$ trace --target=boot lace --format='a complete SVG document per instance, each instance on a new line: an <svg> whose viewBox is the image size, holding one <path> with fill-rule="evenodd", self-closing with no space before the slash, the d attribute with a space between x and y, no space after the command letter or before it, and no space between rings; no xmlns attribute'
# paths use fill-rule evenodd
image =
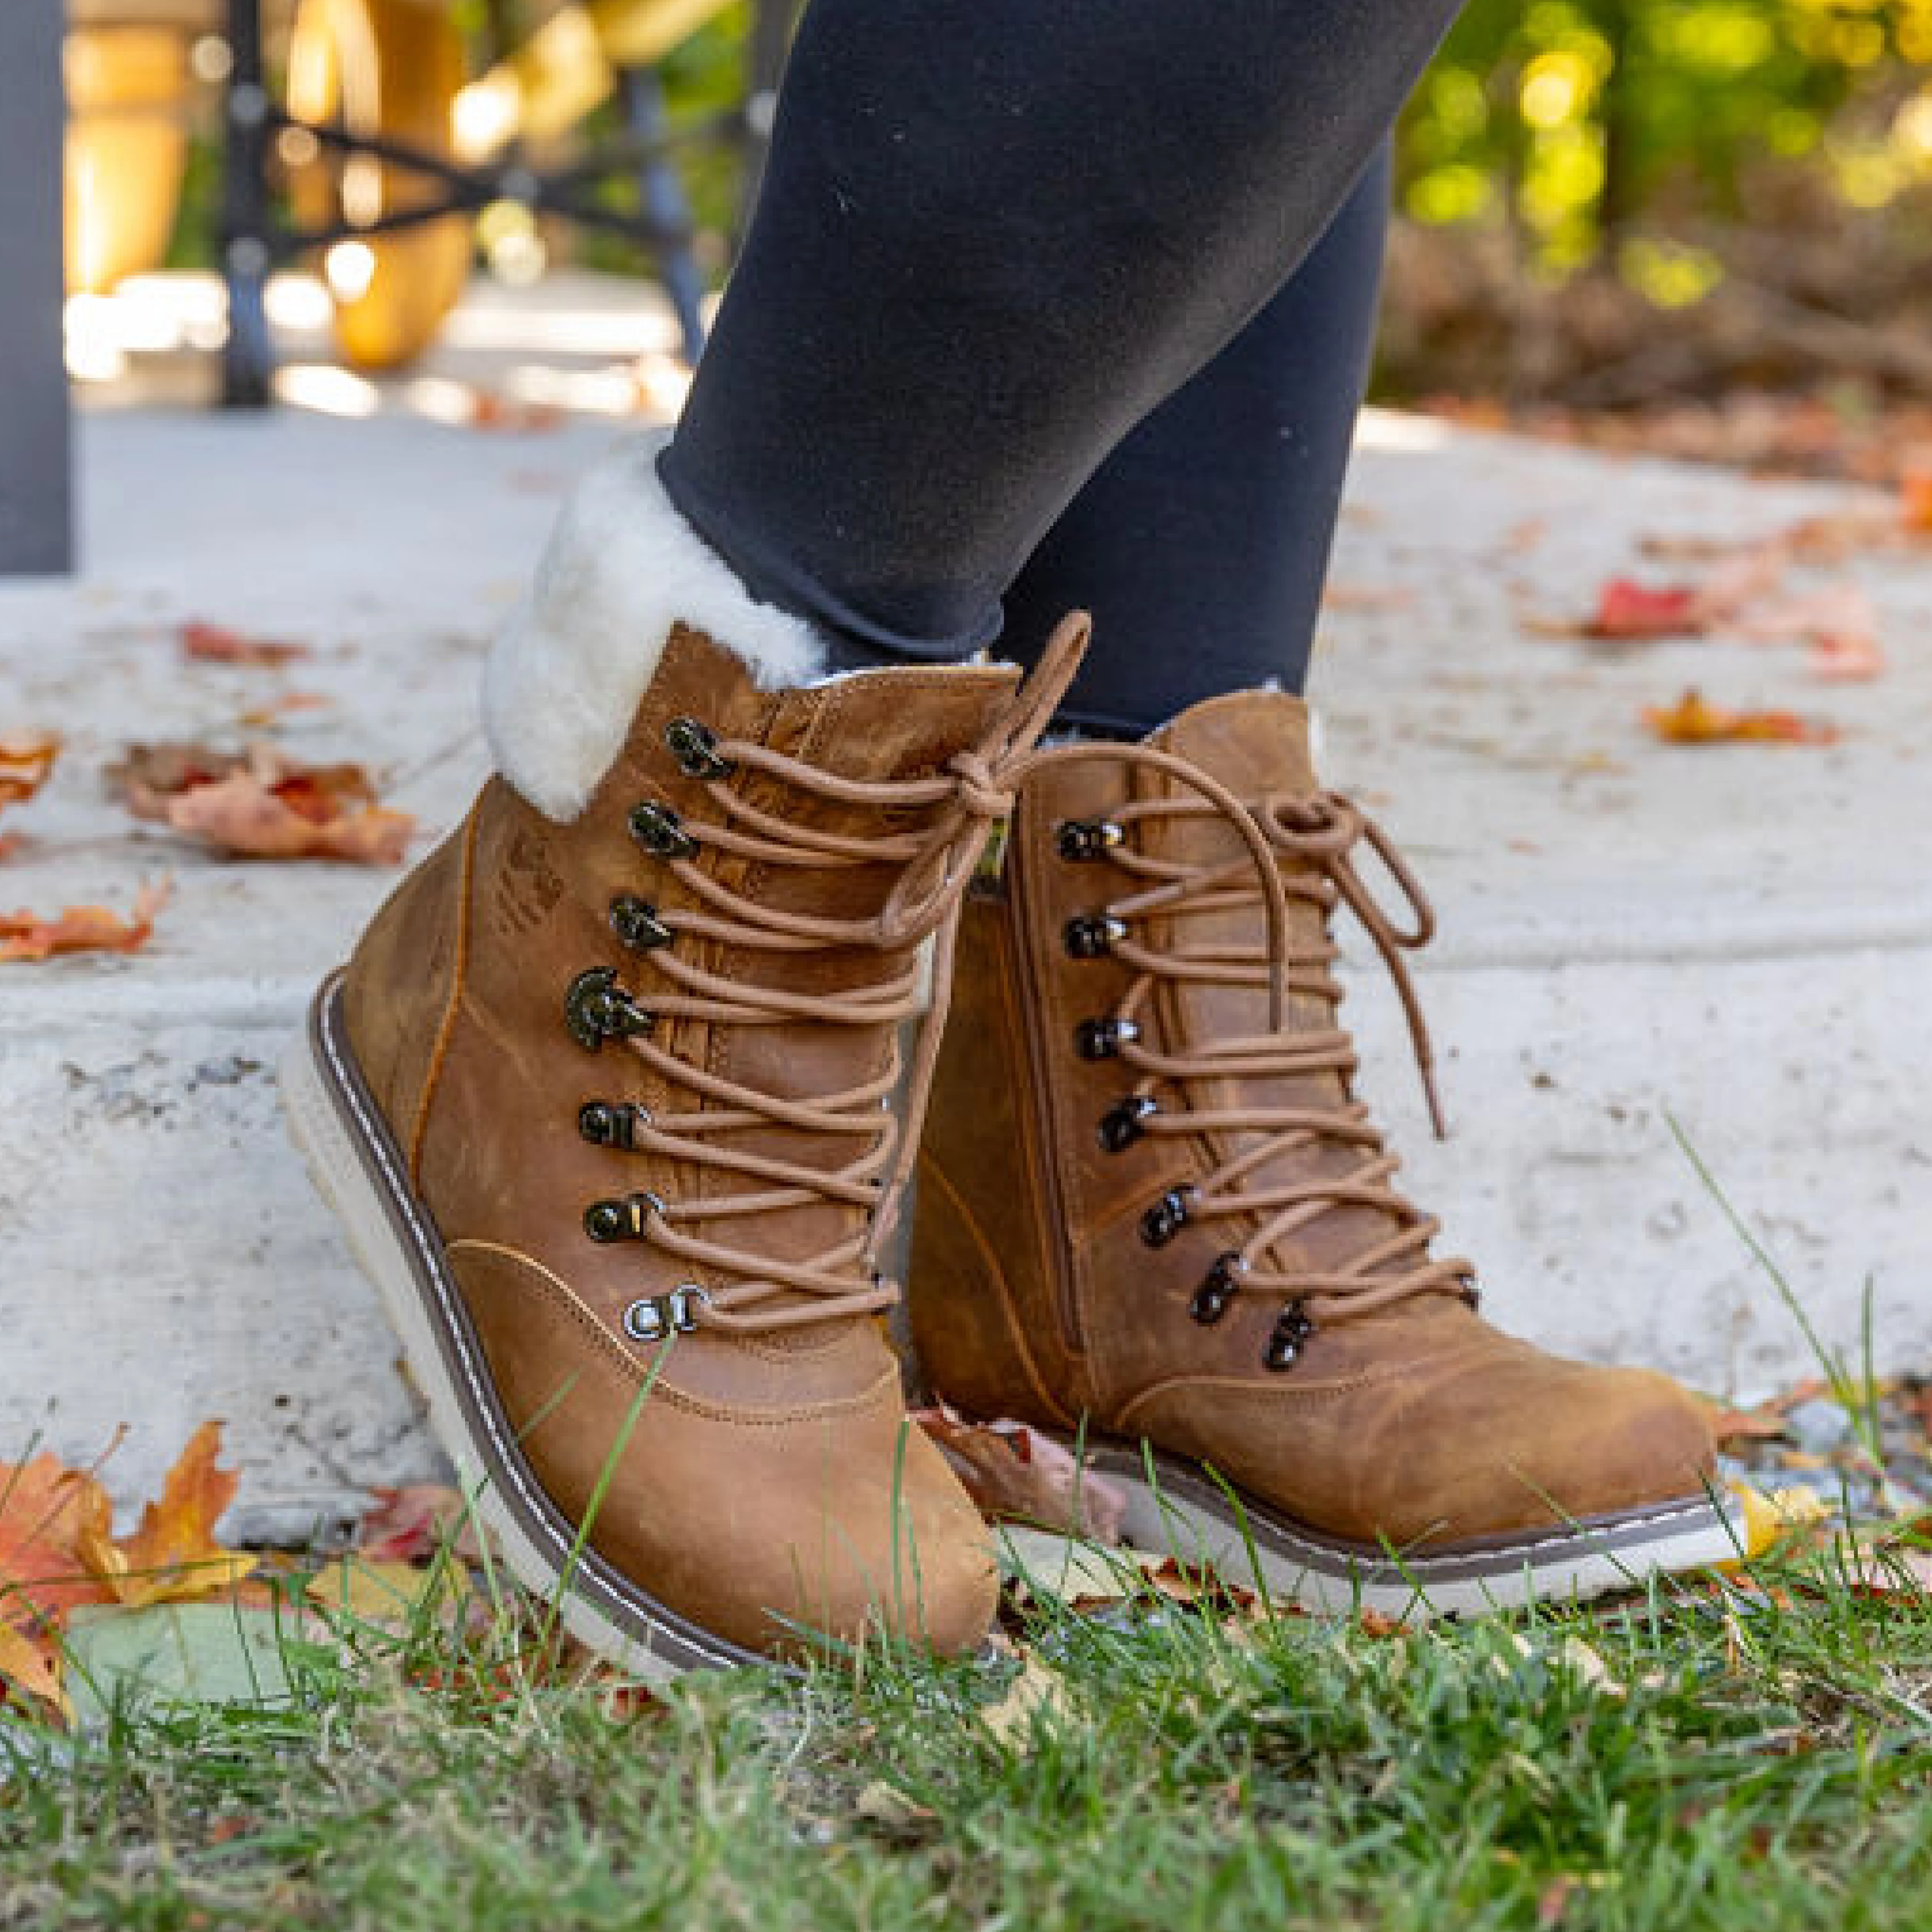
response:
<svg viewBox="0 0 1932 1932"><path fill-rule="evenodd" d="M1098 758L1149 770L1179 784L1180 794L1124 802L1109 820L1059 827L1063 856L1104 859L1139 886L1069 928L1068 950L1111 955L1133 975L1112 1015L1082 1027L1079 1049L1091 1058L1116 1058L1138 1078L1100 1126L1102 1145L1112 1150L1146 1136L1229 1136L1238 1148L1190 1186L1172 1190L1143 1217L1142 1238L1160 1246L1184 1224L1221 1221L1249 1228L1215 1262L1192 1306L1196 1320L1217 1321L1237 1291L1282 1296L1285 1302L1267 1354L1269 1366L1288 1367L1320 1318L1359 1316L1414 1297L1446 1293L1477 1304L1472 1264L1429 1253L1441 1225L1390 1185L1400 1166L1364 1103L1351 1097L1334 1105L1193 1106L1187 1097L1193 1084L1336 1076L1348 1094L1358 1064L1349 1034L1340 1027L1294 1024L1290 1003L1297 994L1321 1002L1333 1016L1342 1000L1330 924L1338 906L1348 908L1373 944L1398 993L1436 1132L1445 1133L1429 1034L1404 956L1434 936L1433 909L1387 834L1352 799L1334 792L1241 800L1191 762L1150 746L1072 743L1037 753L1036 765ZM1253 1036L1163 1043L1154 1015L1163 984L1266 988L1268 1030ZM1244 849L1222 861L1200 865L1151 856L1135 836L1138 826L1214 815L1238 833ZM1374 1211L1387 1231L1322 1268L1290 1264L1286 1244L1322 1218L1350 1207ZM1186 943L1190 916L1244 914L1263 930L1260 946ZM1348 1163L1292 1181L1262 1178L1282 1156L1317 1148L1348 1150ZM1363 880L1356 856L1364 846L1376 856L1406 902L1411 922L1394 922ZM1298 901L1319 911L1319 940L1295 944L1291 909ZM1170 943L1157 946L1148 935L1154 922L1164 924Z"/></svg>
<svg viewBox="0 0 1932 1932"><path fill-rule="evenodd" d="M688 1280L627 1308L623 1326L635 1340L701 1327L750 1334L878 1313L898 1297L878 1267L914 1163L915 1136L899 1126L923 1118L951 982L958 902L996 822L1010 815L1028 756L1070 683L1086 638L1084 618L1063 623L1031 675L986 740L930 778L874 782L844 778L747 740L717 740L696 720L674 719L664 735L686 772L704 782L714 815L685 821L655 803L633 813L633 829L695 902L662 911L627 898L613 905L613 920L650 952L667 988L640 1000L602 968L579 976L566 1004L571 1029L586 1046L618 1040L640 1064L699 1103L688 1111L650 1113L629 1103L590 1102L579 1118L586 1138L734 1178L736 1190L672 1202L653 1192L592 1204L585 1222L595 1239L641 1240L718 1285ZM681 1018L724 1028L782 1026L794 1022L896 1030L884 1072L854 1086L800 1100L720 1076L670 1051L655 1037L660 1022ZM699 860L707 850L765 868L822 875L890 863L900 872L876 914L850 920L788 909L721 883ZM715 943L738 962L851 949L909 955L903 969L848 993L802 993L705 969L676 950L684 934ZM828 1203L863 1213L850 1234L805 1258L789 1262L767 1252L748 1224L784 1210ZM912 818L921 829L858 836L798 824L753 803L733 781L741 772L770 779L803 798L875 812L886 826ZM817 1168L728 1144L729 1136L773 1126L834 1138L852 1151L836 1168ZM916 1044L902 1117L890 1105L904 1067L896 1031L926 1004L920 946L933 942L932 998Z"/></svg>

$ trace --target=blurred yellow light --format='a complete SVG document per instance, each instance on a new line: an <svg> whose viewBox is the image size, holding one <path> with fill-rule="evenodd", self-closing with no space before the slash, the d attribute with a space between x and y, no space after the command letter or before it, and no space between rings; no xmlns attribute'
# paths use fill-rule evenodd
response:
<svg viewBox="0 0 1932 1932"><path fill-rule="evenodd" d="M1584 53L1572 47L1538 54L1526 67L1520 94L1520 108L1523 118L1531 126L1545 130L1553 130L1578 118L1586 110L1600 78L1599 72Z"/></svg>
<svg viewBox="0 0 1932 1932"><path fill-rule="evenodd" d="M1899 109L1893 123L1894 143L1909 152L1916 160L1923 162L1932 158L1932 92L1922 91L1910 98Z"/></svg>

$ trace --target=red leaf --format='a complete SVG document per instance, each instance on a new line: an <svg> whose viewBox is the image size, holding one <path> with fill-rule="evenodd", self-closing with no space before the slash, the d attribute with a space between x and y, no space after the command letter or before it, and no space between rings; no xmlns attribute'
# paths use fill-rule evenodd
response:
<svg viewBox="0 0 1932 1932"><path fill-rule="evenodd" d="M1690 586L1648 587L1630 578L1620 577L1610 579L1602 588L1596 613L1585 627L1586 634L1606 640L1642 640L1696 635L1706 628L1700 592Z"/></svg>
<svg viewBox="0 0 1932 1932"><path fill-rule="evenodd" d="M192 661L254 665L278 665L308 657L313 654L307 644L258 638L210 622L189 621L181 626L180 640L184 657Z"/></svg>

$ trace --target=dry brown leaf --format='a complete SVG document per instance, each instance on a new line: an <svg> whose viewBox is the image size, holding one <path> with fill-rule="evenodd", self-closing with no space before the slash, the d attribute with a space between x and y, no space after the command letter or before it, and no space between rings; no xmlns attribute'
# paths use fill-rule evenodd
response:
<svg viewBox="0 0 1932 1932"><path fill-rule="evenodd" d="M304 644L273 640L250 634L211 622L190 620L182 626L179 634L183 655L191 661L262 666L281 665L312 656L310 647Z"/></svg>
<svg viewBox="0 0 1932 1932"><path fill-rule="evenodd" d="M1065 1448L1023 1424L1006 1420L983 1425L968 1422L944 1405L917 1411L913 1417L941 1451L984 1515L993 1520L1012 1520L1071 1532L1106 1544L1118 1541L1127 1496L1118 1484L1088 1468L1083 1469Z"/></svg>
<svg viewBox="0 0 1932 1932"><path fill-rule="evenodd" d="M94 905L68 907L50 920L22 909L0 914L0 961L38 962L59 955L94 951L131 953L144 946L152 934L154 920L170 896L170 886L164 881L141 888L130 915L125 920L107 908Z"/></svg>
<svg viewBox="0 0 1932 1932"><path fill-rule="evenodd" d="M1765 1409L1742 1410L1732 1407L1713 1408L1708 1418L1712 1437L1720 1448L1735 1443L1776 1439L1786 1434L1786 1424L1782 1414Z"/></svg>
<svg viewBox="0 0 1932 1932"><path fill-rule="evenodd" d="M323 858L374 865L394 864L404 856L416 826L414 815L381 806L366 769L352 762L317 766L289 758L272 746L256 746L240 753L223 753L195 744L134 745L109 772L135 816L154 820L233 856L272 859Z"/></svg>
<svg viewBox="0 0 1932 1932"><path fill-rule="evenodd" d="M1033 1652L1025 1654L1021 1668L999 1699L980 1709L979 1719L996 1741L1004 1745L1018 1745L1030 1740L1036 1720L1066 1711L1069 1700L1066 1682Z"/></svg>

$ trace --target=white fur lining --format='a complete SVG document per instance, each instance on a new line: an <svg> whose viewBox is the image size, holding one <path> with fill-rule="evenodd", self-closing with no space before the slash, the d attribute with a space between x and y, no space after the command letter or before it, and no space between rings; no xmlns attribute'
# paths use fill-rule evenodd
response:
<svg viewBox="0 0 1932 1932"><path fill-rule="evenodd" d="M705 543L670 503L656 474L656 460L668 436L663 432L627 440L586 476L564 508L539 564L530 594L494 644L485 670L484 721L498 770L527 799L550 818L567 821L578 816L620 751L674 624L682 621L740 656L761 688L782 689L811 682L825 673L824 644L805 620L755 599L722 559Z"/></svg>

